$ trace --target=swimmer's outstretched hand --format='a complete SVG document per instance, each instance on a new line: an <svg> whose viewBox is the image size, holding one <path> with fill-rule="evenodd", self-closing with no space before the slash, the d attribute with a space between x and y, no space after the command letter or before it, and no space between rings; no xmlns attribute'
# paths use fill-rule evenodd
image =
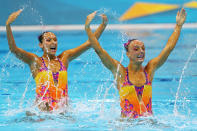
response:
<svg viewBox="0 0 197 131"><path fill-rule="evenodd" d="M104 14L99 15L101 16L103 20L103 24L106 25L107 25L108 21L107 16Z"/></svg>
<svg viewBox="0 0 197 131"><path fill-rule="evenodd" d="M178 26L182 26L184 23L186 19L186 13L184 8L182 8L180 12L178 11L176 18L176 22Z"/></svg>
<svg viewBox="0 0 197 131"><path fill-rule="evenodd" d="M8 18L7 22L6 20L6 25L7 25L11 24L14 20L15 22L15 19L19 16L22 11L22 9L21 9L17 11L12 13Z"/></svg>
<svg viewBox="0 0 197 131"><path fill-rule="evenodd" d="M88 28L89 27L91 22L95 16L97 12L98 11L94 11L94 12L88 15L85 23L85 28Z"/></svg>

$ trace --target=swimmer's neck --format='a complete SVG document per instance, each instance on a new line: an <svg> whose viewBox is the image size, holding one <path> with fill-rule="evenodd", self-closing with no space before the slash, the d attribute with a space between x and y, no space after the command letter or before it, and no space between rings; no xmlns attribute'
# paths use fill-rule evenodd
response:
<svg viewBox="0 0 197 131"><path fill-rule="evenodd" d="M128 64L128 69L133 72L136 72L144 70L143 69L142 64L134 64L134 63L130 61L129 66Z"/></svg>
<svg viewBox="0 0 197 131"><path fill-rule="evenodd" d="M55 55L45 54L44 53L42 57L45 59L51 61L49 60L53 60L57 58Z"/></svg>

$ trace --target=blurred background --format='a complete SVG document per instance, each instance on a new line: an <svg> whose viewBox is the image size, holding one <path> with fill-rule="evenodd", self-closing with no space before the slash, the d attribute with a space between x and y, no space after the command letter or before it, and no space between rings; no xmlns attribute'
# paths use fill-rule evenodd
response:
<svg viewBox="0 0 197 131"><path fill-rule="evenodd" d="M96 10L100 10L100 13L106 13L109 19L109 24L122 24L127 23L131 24L142 23L174 23L177 10L183 7L187 10L187 23L193 23L197 22L197 2L190 0L159 0L161 1L155 0L119 0L79 0L75 1L71 0L0 0L0 26L4 26L6 21L8 17L11 13L20 9L24 9L23 13L19 17L14 23L14 25L56 25L79 24L84 24L87 15L92 12ZM133 19L119 20L130 8L135 6L135 4L141 2L149 4L155 3L161 5L164 11L156 11L141 17L137 17ZM135 10L128 13L128 15L132 15L134 13L147 12L158 7L156 4L152 6L143 6L142 9L139 5L134 8L139 10ZM146 9L143 7L147 7Z"/></svg>

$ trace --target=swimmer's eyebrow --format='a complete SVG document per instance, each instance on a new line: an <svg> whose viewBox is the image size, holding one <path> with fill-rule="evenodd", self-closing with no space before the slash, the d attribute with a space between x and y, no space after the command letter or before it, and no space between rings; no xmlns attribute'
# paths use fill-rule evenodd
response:
<svg viewBox="0 0 197 131"><path fill-rule="evenodd" d="M139 46L137 47L141 46L140 47L145 45L144 44L143 42L143 45L134 44L133 46Z"/></svg>
<svg viewBox="0 0 197 131"><path fill-rule="evenodd" d="M140 46L141 45L136 45L132 46L136 48L137 46L137 48L142 47L146 47L144 45Z"/></svg>
<svg viewBox="0 0 197 131"><path fill-rule="evenodd" d="M56 35L55 37L45 36L45 39L57 39Z"/></svg>

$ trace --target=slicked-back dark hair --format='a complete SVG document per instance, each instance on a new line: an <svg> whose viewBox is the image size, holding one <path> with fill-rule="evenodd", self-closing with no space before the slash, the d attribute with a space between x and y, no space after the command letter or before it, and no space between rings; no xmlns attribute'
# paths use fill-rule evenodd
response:
<svg viewBox="0 0 197 131"><path fill-rule="evenodd" d="M49 32L50 31L46 31L42 33L38 36L38 39L41 44L43 39L44 34Z"/></svg>
<svg viewBox="0 0 197 131"><path fill-rule="evenodd" d="M135 40L139 40L137 39L129 39L127 43L124 43L124 47L127 52L128 52L128 47L131 42Z"/></svg>

